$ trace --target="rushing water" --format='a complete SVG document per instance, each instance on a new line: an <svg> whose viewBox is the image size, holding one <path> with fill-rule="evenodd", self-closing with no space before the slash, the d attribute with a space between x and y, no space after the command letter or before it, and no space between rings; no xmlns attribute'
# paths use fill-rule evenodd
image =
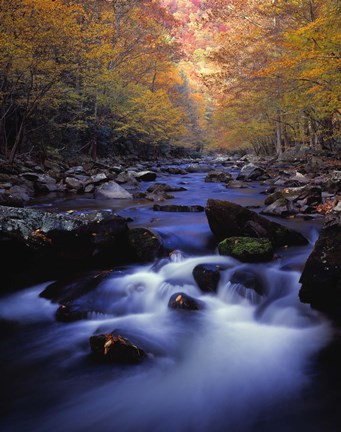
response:
<svg viewBox="0 0 341 432"><path fill-rule="evenodd" d="M279 431L300 430L320 431L323 423L319 412L316 417L303 401L314 404L307 396L312 389L315 373L314 367L316 354L330 341L331 331L328 320L298 301L300 271L311 249L316 233L312 224L298 226L310 237L311 243L308 247L279 251L276 261L265 264L243 264L229 257L220 257L215 251L204 214L161 214L153 212L148 204L136 201L124 209L124 203L115 203L120 214L134 218L133 223L156 228L170 247L177 249L168 259L142 266L133 266L115 271L81 300L90 310L87 320L66 324L56 322L54 316L57 306L38 296L47 284L29 288L0 300L0 319L16 323L6 326L3 333L2 361L3 383L2 408L4 431L64 432L99 431L130 432L134 431L169 432ZM149 358L140 365L126 367L93 363L89 354L89 335L117 330L147 352ZM208 196L256 205L263 199L258 190L228 191L220 185L205 185L202 174L175 180L188 181L189 191L175 197L178 203L204 204ZM223 269L216 294L204 294L198 288L191 273L197 264L219 264ZM169 298L176 292L184 292L203 302L204 308L199 311L188 312L171 310L167 307ZM262 288L263 295L230 280L235 272L245 270L254 274ZM66 210L71 208L80 210L103 205L89 200L61 201L55 205Z"/></svg>

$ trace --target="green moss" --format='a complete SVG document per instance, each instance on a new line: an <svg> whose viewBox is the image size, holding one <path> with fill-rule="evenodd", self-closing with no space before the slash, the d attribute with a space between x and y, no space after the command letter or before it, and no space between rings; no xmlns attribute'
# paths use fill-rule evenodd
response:
<svg viewBox="0 0 341 432"><path fill-rule="evenodd" d="M259 262L268 261L272 259L273 253L273 248L271 243L268 239L264 238L238 237L229 237L222 241L218 246L219 253L222 255L226 255L231 256L241 261L246 262Z"/></svg>

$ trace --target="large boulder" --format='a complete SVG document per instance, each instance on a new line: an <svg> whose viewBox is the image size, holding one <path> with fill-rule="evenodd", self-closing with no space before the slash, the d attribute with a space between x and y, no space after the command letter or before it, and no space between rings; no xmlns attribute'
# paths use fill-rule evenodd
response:
<svg viewBox="0 0 341 432"><path fill-rule="evenodd" d="M154 204L153 209L154 211L171 212L202 212L204 211L204 207L199 205L178 205L174 204L164 205Z"/></svg>
<svg viewBox="0 0 341 432"><path fill-rule="evenodd" d="M228 201L209 199L206 206L205 210L211 230L219 242L229 237L249 237L266 238L270 240L274 247L297 245L304 245L308 243L305 237L301 234L295 231L285 227L275 222L270 221L254 212L239 205Z"/></svg>
<svg viewBox="0 0 341 432"><path fill-rule="evenodd" d="M326 221L312 252L309 257L304 267L300 280L302 285L299 295L301 302L308 303L314 308L328 313L336 319L341 320L341 213L327 216Z"/></svg>
<svg viewBox="0 0 341 432"><path fill-rule="evenodd" d="M270 261L273 256L273 247L270 241L266 238L240 237L230 237L219 243L218 248L220 255L226 255L231 256L243 262L263 262Z"/></svg>
<svg viewBox="0 0 341 432"><path fill-rule="evenodd" d="M61 275L66 275L87 269L104 267L115 261L119 263L126 259L128 252L127 239L128 227L125 219L108 211L95 211L84 214L57 214L24 208L0 207L0 251L2 258L4 286L10 289L46 280L59 279Z"/></svg>

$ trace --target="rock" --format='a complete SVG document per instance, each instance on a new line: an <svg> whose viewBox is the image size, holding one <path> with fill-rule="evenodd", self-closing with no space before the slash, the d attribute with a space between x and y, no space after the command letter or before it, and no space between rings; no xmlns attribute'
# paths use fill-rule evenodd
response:
<svg viewBox="0 0 341 432"><path fill-rule="evenodd" d="M172 309L190 311L195 311L203 309L203 303L193 298L186 294L182 293L176 293L171 296L171 297L168 304L168 307Z"/></svg>
<svg viewBox="0 0 341 432"><path fill-rule="evenodd" d="M152 207L154 211L173 212L201 212L205 211L203 206L195 205L190 206L184 205L160 205L156 204Z"/></svg>
<svg viewBox="0 0 341 432"><path fill-rule="evenodd" d="M309 183L309 179L306 176L299 172L297 172L287 180L285 181L285 185L290 186L294 186L292 187L304 185Z"/></svg>
<svg viewBox="0 0 341 432"><path fill-rule="evenodd" d="M159 202L160 202L175 198L174 197L174 196L169 194L165 192L152 192L154 193L150 193L146 194L145 198L150 201Z"/></svg>
<svg viewBox="0 0 341 432"><path fill-rule="evenodd" d="M265 294L264 289L260 281L258 276L252 271L246 270L242 269L244 270L238 270L236 271L232 274L230 282L233 284L240 284L244 286L245 288L250 289L254 291L259 295L262 296Z"/></svg>
<svg viewBox="0 0 341 432"><path fill-rule="evenodd" d="M186 191L187 189L181 186L171 186L167 184L163 183L156 183L147 188L147 192L153 193L166 192L173 192Z"/></svg>
<svg viewBox="0 0 341 432"><path fill-rule="evenodd" d="M73 322L85 319L87 319L88 315L88 311L84 310L81 306L77 305L73 305L72 303L66 303L68 304L64 304L60 305L55 314L55 317L57 321L64 322L66 323Z"/></svg>
<svg viewBox="0 0 341 432"><path fill-rule="evenodd" d="M290 188L286 188L271 195L265 200L265 204L270 204L262 212L263 214L267 214L287 217L285 216L301 213L311 213L316 212L315 206L322 202L322 192L321 187L308 185L303 187Z"/></svg>
<svg viewBox="0 0 341 432"><path fill-rule="evenodd" d="M96 271L82 277L78 276L60 280L59 280L48 285L39 295L40 297L48 299L55 303L60 303L65 305L73 301L82 297L90 292L94 291L101 282L111 274L111 271L104 271L100 272Z"/></svg>
<svg viewBox="0 0 341 432"><path fill-rule="evenodd" d="M325 180L325 186L326 190L330 193L334 193L336 194L341 192L341 171L333 171Z"/></svg>
<svg viewBox="0 0 341 432"><path fill-rule="evenodd" d="M187 174L187 171L181 168L177 167L165 167L167 168L162 168L162 171L174 175L183 175Z"/></svg>
<svg viewBox="0 0 341 432"><path fill-rule="evenodd" d="M340 320L341 314L341 214L331 214L326 217L326 221L312 252L305 264L300 280L302 286L299 293L300 300L304 303L309 303L314 308L325 312L329 314L334 318Z"/></svg>
<svg viewBox="0 0 341 432"><path fill-rule="evenodd" d="M67 187L69 189L77 191L77 192L82 190L83 186L82 182L79 180L73 177L66 177L65 180L64 180Z"/></svg>
<svg viewBox="0 0 341 432"><path fill-rule="evenodd" d="M205 292L216 292L220 279L220 272L223 268L219 265L209 264L198 264L193 270L193 276L200 289Z"/></svg>
<svg viewBox="0 0 341 432"><path fill-rule="evenodd" d="M115 260L119 263L128 256L127 237L127 223L125 219L107 211L95 211L84 214L60 214L44 212L26 208L0 207L0 252L2 256L3 274L4 279L8 278L8 288L14 288L53 279L59 278L61 273L65 275L81 271L85 268L102 268Z"/></svg>
<svg viewBox="0 0 341 432"><path fill-rule="evenodd" d="M237 175L237 180L252 181L256 180L269 178L269 176L264 169L251 163L248 164L244 166L243 166L238 176Z"/></svg>
<svg viewBox="0 0 341 432"><path fill-rule="evenodd" d="M205 182L220 183L228 183L231 181L232 177L232 175L227 172L221 171L210 171L207 175L205 179Z"/></svg>
<svg viewBox="0 0 341 432"><path fill-rule="evenodd" d="M123 364L133 364L138 363L146 357L145 352L132 343L127 339L120 335L109 333L107 334L103 334L91 336L89 340L90 346L92 353L97 360Z"/></svg>
<svg viewBox="0 0 341 432"><path fill-rule="evenodd" d="M202 164L189 164L186 169L188 173L204 173L210 171L210 166L205 164L201 165Z"/></svg>
<svg viewBox="0 0 341 432"><path fill-rule="evenodd" d="M220 254L223 255L231 256L243 262L263 262L270 261L273 256L273 248L271 242L266 238L240 237L229 237L219 243L218 248Z"/></svg>
<svg viewBox="0 0 341 432"><path fill-rule="evenodd" d="M41 193L43 194L48 193L56 192L58 189L57 183L55 179L50 176L46 174L42 174L40 175L39 175L34 184L34 189L35 187L36 192Z"/></svg>
<svg viewBox="0 0 341 432"><path fill-rule="evenodd" d="M96 184L101 183L107 180L108 178L106 174L104 173L97 173L99 174L92 175L90 181L92 182L90 183Z"/></svg>
<svg viewBox="0 0 341 432"><path fill-rule="evenodd" d="M139 184L135 176L130 173L125 172L121 172L115 179L115 181L120 184L125 184L125 187L128 188L136 188L138 185Z"/></svg>
<svg viewBox="0 0 341 432"><path fill-rule="evenodd" d="M114 181L110 181L110 182L105 183L98 187L95 192L95 198L98 199L132 199L132 195L130 193L115 182Z"/></svg>
<svg viewBox="0 0 341 432"><path fill-rule="evenodd" d="M206 206L205 211L212 232L219 242L228 237L245 237L266 238L270 240L274 247L297 245L304 245L308 243L303 235L295 231L285 227L277 223L270 221L254 212L239 205L228 201L209 199Z"/></svg>
<svg viewBox="0 0 341 432"><path fill-rule="evenodd" d="M156 233L148 229L144 228L134 228L129 231L128 238L129 244L135 255L139 260L143 262L147 262L152 261L160 255L162 250L162 242L160 236Z"/></svg>
<svg viewBox="0 0 341 432"><path fill-rule="evenodd" d="M144 171L136 173L135 178L139 181L144 181L146 182L155 181L155 180L157 176L158 175L154 172L150 171Z"/></svg>

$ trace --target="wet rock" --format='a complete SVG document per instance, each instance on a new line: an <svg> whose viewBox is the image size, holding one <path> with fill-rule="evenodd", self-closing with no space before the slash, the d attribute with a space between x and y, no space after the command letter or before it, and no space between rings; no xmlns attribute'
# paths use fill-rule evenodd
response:
<svg viewBox="0 0 341 432"><path fill-rule="evenodd" d="M139 184L137 180L134 175L130 172L122 172L115 178L115 182L119 184L124 184L125 186L125 188L136 188L138 185Z"/></svg>
<svg viewBox="0 0 341 432"><path fill-rule="evenodd" d="M254 212L239 205L228 201L209 199L206 206L205 210L211 230L219 242L228 237L243 237L266 238L270 240L274 247L296 245L303 245L308 243L303 235L293 230L287 228L277 223L270 221Z"/></svg>
<svg viewBox="0 0 341 432"><path fill-rule="evenodd" d="M95 192L95 198L98 199L130 199L133 197L130 193L115 182L114 181L110 181L110 182L105 183L98 187Z"/></svg>
<svg viewBox="0 0 341 432"><path fill-rule="evenodd" d="M334 171L329 175L328 175L324 182L326 190L331 193L340 193L341 191L341 171Z"/></svg>
<svg viewBox="0 0 341 432"><path fill-rule="evenodd" d="M162 168L162 171L174 175L183 175L187 174L187 171L182 168L178 167L165 167L167 168Z"/></svg>
<svg viewBox="0 0 341 432"><path fill-rule="evenodd" d="M34 283L41 281L59 278L61 274L67 274L98 266L105 266L115 260L119 263L127 257L127 223L125 219L106 211L95 211L85 214L60 214L44 212L25 208L0 207L0 251L2 255L3 275L11 280L8 285L25 283L20 277L30 277ZM30 279L26 281L26 286L32 283Z"/></svg>
<svg viewBox="0 0 341 432"><path fill-rule="evenodd" d="M156 204L152 207L154 211L173 212L201 212L205 211L203 206L195 205L187 206L189 205L160 205Z"/></svg>
<svg viewBox="0 0 341 432"><path fill-rule="evenodd" d="M232 177L232 175L227 172L221 171L210 171L205 178L205 182L218 183L228 183L231 181Z"/></svg>
<svg viewBox="0 0 341 432"><path fill-rule="evenodd" d="M169 301L168 306L171 310L172 309L190 311L195 311L203 309L203 303L192 297L184 293L176 293L171 296L171 297Z"/></svg>
<svg viewBox="0 0 341 432"><path fill-rule="evenodd" d="M83 186L82 182L76 178L72 177L66 177L64 181L68 189L77 191L77 192L82 190Z"/></svg>
<svg viewBox="0 0 341 432"><path fill-rule="evenodd" d="M152 261L160 255L162 251L162 242L160 236L156 233L151 230L144 228L134 228L129 231L128 238L130 247L137 259L143 262L147 262Z"/></svg>
<svg viewBox="0 0 341 432"><path fill-rule="evenodd" d="M341 313L341 214L334 214L327 216L326 221L312 252L307 261L300 279L302 286L299 293L300 300L304 303L309 303L314 308L328 313L334 318L340 321Z"/></svg>
<svg viewBox="0 0 341 432"><path fill-rule="evenodd" d="M181 186L173 186L163 183L156 183L147 188L147 192L152 193L169 192L173 192L186 191L187 189Z"/></svg>
<svg viewBox="0 0 341 432"><path fill-rule="evenodd" d="M115 363L126 364L133 364L138 363L146 357L145 352L141 349L122 336L110 333L104 334L91 336L89 340L91 350L93 355L97 360Z"/></svg>
<svg viewBox="0 0 341 432"><path fill-rule="evenodd" d="M79 276L79 275L66 279L59 280L48 285L39 295L40 297L48 299L55 303L67 304L70 302L80 298L96 289L100 283L108 277L113 272L109 271L103 271L99 272L93 272L84 276Z"/></svg>
<svg viewBox="0 0 341 432"><path fill-rule="evenodd" d="M136 173L135 177L138 181L142 181L146 182L155 181L157 175L155 172L149 171L144 171Z"/></svg>
<svg viewBox="0 0 341 432"><path fill-rule="evenodd" d="M72 303L68 303L60 305L55 314L55 316L56 320L62 322L67 323L87 319L88 315L88 311L84 310L81 306L77 305L73 305Z"/></svg>
<svg viewBox="0 0 341 432"><path fill-rule="evenodd" d="M258 295L262 296L265 294L264 287L263 287L259 278L254 272L247 270L242 269L244 270L238 270L236 271L232 274L230 282L233 284L240 284L244 286L246 288L255 291Z"/></svg>
<svg viewBox="0 0 341 432"><path fill-rule="evenodd" d="M189 164L186 169L188 173L204 173L210 171L211 167L209 165L203 164Z"/></svg>
<svg viewBox="0 0 341 432"><path fill-rule="evenodd" d="M207 264L198 264L193 270L193 276L200 289L205 292L216 292L220 279L220 273L222 269L221 265Z"/></svg>
<svg viewBox="0 0 341 432"><path fill-rule="evenodd" d="M174 198L174 196L162 191L156 191L158 192L154 192L146 194L145 198L150 201L157 202L162 202Z"/></svg>
<svg viewBox="0 0 341 432"><path fill-rule="evenodd" d="M244 166L243 166L238 176L237 175L237 180L252 181L269 178L269 176L267 172L263 168L253 164L254 163L250 163Z"/></svg>
<svg viewBox="0 0 341 432"><path fill-rule="evenodd" d="M34 187L37 193L43 194L55 192L59 190L60 189L57 184L56 180L50 176L46 174L40 174L34 183Z"/></svg>
<svg viewBox="0 0 341 432"><path fill-rule="evenodd" d="M219 243L218 248L220 254L223 255L231 256L243 262L263 262L270 261L273 256L273 248L271 242L266 238L238 237L229 237Z"/></svg>

